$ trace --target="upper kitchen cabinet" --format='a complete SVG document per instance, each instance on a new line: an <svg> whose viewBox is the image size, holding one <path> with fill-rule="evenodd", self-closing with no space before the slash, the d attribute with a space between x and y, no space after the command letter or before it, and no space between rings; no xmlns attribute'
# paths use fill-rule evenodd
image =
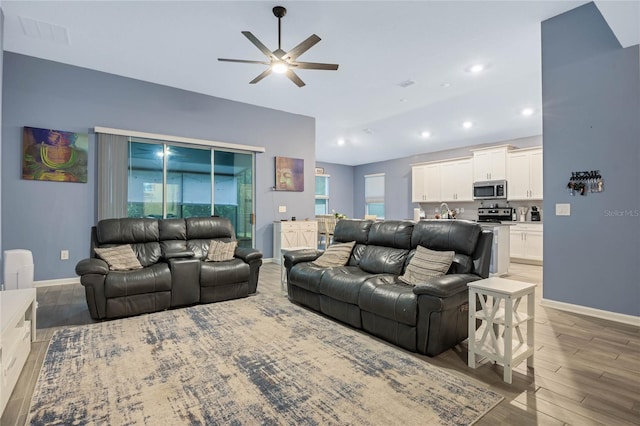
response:
<svg viewBox="0 0 640 426"><path fill-rule="evenodd" d="M513 147L510 145L501 145L503 146L492 147L473 150L473 182L478 182L496 180L505 180L507 177L507 154Z"/></svg>
<svg viewBox="0 0 640 426"><path fill-rule="evenodd" d="M431 164L417 165L412 167L412 202L416 203L427 202L440 202L441 194L441 187L440 164L436 163Z"/></svg>
<svg viewBox="0 0 640 426"><path fill-rule="evenodd" d="M508 200L541 200L543 197L543 163L542 148L532 148L512 151L507 154L507 167L508 171L507 184Z"/></svg>
<svg viewBox="0 0 640 426"><path fill-rule="evenodd" d="M441 201L447 202L458 201L473 201L473 195L472 162L471 158L449 161L440 163L441 191Z"/></svg>

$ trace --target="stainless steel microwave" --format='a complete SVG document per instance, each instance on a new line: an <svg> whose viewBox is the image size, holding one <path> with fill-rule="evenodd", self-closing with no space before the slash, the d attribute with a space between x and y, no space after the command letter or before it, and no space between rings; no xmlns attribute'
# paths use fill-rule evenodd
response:
<svg viewBox="0 0 640 426"><path fill-rule="evenodd" d="M498 180L500 181L495 181L475 182L473 185L473 196L474 200L495 199L507 199L507 182L504 180Z"/></svg>

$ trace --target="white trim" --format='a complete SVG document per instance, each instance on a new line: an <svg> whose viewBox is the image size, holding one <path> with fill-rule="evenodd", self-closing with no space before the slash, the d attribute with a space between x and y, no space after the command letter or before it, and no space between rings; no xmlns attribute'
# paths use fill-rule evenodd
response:
<svg viewBox="0 0 640 426"><path fill-rule="evenodd" d="M364 175L365 178L372 177L386 176L385 175L384 171L383 173L377 173Z"/></svg>
<svg viewBox="0 0 640 426"><path fill-rule="evenodd" d="M34 281L34 287L38 288L43 287L56 286L74 284L80 284L80 280L79 276L74 278L68 278L48 280Z"/></svg>
<svg viewBox="0 0 640 426"><path fill-rule="evenodd" d="M263 263L278 263L278 260L275 258L264 258L263 261Z"/></svg>
<svg viewBox="0 0 640 426"><path fill-rule="evenodd" d="M148 139L153 139L166 141L193 144L221 148L233 149L263 153L266 151L265 147L256 146L223 142L176 136L158 134L143 132L102 127L97 126L93 128L95 133L100 133L117 135L131 137L136 137Z"/></svg>
<svg viewBox="0 0 640 426"><path fill-rule="evenodd" d="M631 325L640 327L640 317L597 309L583 306L546 299L542 298L540 305L544 307L548 307L560 310L607 320Z"/></svg>

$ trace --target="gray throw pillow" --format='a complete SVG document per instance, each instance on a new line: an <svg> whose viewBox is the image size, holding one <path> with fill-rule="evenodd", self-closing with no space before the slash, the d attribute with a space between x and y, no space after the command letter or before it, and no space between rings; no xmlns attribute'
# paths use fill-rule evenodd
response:
<svg viewBox="0 0 640 426"><path fill-rule="evenodd" d="M131 246L127 244L128 245L122 245L106 248L95 248L94 250L98 257L107 262L110 270L117 271L121 271L141 269L142 267Z"/></svg>
<svg viewBox="0 0 640 426"><path fill-rule="evenodd" d="M349 259L352 250L356 242L352 241L353 242L341 243L337 243L329 246L321 256L311 263L316 266L321 267L333 267L346 265Z"/></svg>
<svg viewBox="0 0 640 426"><path fill-rule="evenodd" d="M408 284L415 285L425 282L428 278L441 276L446 274L452 263L455 255L455 251L434 251L421 246L417 246L416 251L414 255L406 269L405 274L399 277L400 280Z"/></svg>
<svg viewBox="0 0 640 426"><path fill-rule="evenodd" d="M237 245L237 241L225 242L217 240L212 240L210 243L207 256L205 261L211 261L216 262L232 260L234 259L234 255Z"/></svg>

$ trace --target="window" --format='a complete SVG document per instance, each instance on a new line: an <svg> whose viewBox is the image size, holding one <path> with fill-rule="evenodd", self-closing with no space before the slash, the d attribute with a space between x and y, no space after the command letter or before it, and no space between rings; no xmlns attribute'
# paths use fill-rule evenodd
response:
<svg viewBox="0 0 640 426"><path fill-rule="evenodd" d="M385 186L385 174L379 174L365 175L365 215L374 215L380 219L384 219L384 208Z"/></svg>
<svg viewBox="0 0 640 426"><path fill-rule="evenodd" d="M315 175L315 215L324 215L329 213L329 205L328 207L329 199L329 175Z"/></svg>

